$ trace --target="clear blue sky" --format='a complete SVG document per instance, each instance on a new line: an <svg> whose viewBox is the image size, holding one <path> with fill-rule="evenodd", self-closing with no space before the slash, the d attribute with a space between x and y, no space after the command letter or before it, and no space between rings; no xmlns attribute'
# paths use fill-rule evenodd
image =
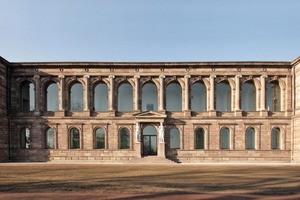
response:
<svg viewBox="0 0 300 200"><path fill-rule="evenodd" d="M0 0L0 55L11 62L36 61L291 61L300 55L300 0Z"/></svg>

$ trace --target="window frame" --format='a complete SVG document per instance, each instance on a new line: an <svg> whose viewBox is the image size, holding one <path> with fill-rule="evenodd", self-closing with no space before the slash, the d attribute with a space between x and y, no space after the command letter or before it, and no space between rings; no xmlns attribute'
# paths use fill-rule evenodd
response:
<svg viewBox="0 0 300 200"><path fill-rule="evenodd" d="M73 127L69 129L69 149L75 149L73 150L80 149L81 149L81 134L80 129L76 127ZM72 132L73 130L77 130L78 132L78 140L77 138L78 142L78 147L76 147L76 144L74 148L74 143L72 142L76 142L74 140L74 136L72 136L73 133Z"/></svg>
<svg viewBox="0 0 300 200"><path fill-rule="evenodd" d="M205 150L206 148L206 138L205 129L203 127L199 127L195 129L194 133L195 147L196 150ZM203 148L198 148L197 145L198 140L197 139L197 131L200 130L202 129L203 132L202 133L203 137L202 135L203 139Z"/></svg>
<svg viewBox="0 0 300 200"><path fill-rule="evenodd" d="M106 149L106 132L105 128L101 127L98 127L94 129L94 149L102 150ZM103 130L103 147L101 148L97 146L97 141L98 143L97 136L97 131L99 130Z"/></svg>
<svg viewBox="0 0 300 200"><path fill-rule="evenodd" d="M131 142L132 144L131 140L132 136L131 138L131 132L129 128L127 127L121 127L119 130L119 150L130 150L131 148ZM128 138L126 142L127 142L129 143L125 145L121 142L123 142L122 139L122 134L126 134L125 133L121 131L123 130L127 130L127 132L126 133Z"/></svg>

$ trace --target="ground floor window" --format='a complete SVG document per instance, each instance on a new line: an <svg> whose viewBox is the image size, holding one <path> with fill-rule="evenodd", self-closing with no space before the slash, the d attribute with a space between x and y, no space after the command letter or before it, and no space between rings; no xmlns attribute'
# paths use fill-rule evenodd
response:
<svg viewBox="0 0 300 200"><path fill-rule="evenodd" d="M95 132L95 148L98 149L104 149L105 147L105 132L103 128L97 128Z"/></svg>
<svg viewBox="0 0 300 200"><path fill-rule="evenodd" d="M72 128L70 132L70 148L73 149L79 149L80 147L80 134L78 129L76 128Z"/></svg>
<svg viewBox="0 0 300 200"><path fill-rule="evenodd" d="M54 130L53 128L49 128L48 130L47 128L46 137L46 148L49 149L54 149L55 147L55 143Z"/></svg>
<svg viewBox="0 0 300 200"><path fill-rule="evenodd" d="M195 148L198 149L202 149L206 148L204 146L204 129L202 128L197 128L195 132Z"/></svg>
<svg viewBox="0 0 300 200"><path fill-rule="evenodd" d="M173 149L180 149L180 133L178 129L176 128L172 128L170 131L170 148Z"/></svg>
<svg viewBox="0 0 300 200"><path fill-rule="evenodd" d="M280 129L278 128L273 128L271 134L271 145L272 149L280 149Z"/></svg>
<svg viewBox="0 0 300 200"><path fill-rule="evenodd" d="M247 128L246 133L246 149L255 149L255 132L254 128Z"/></svg>
<svg viewBox="0 0 300 200"><path fill-rule="evenodd" d="M130 149L130 132L128 128L122 128L120 131L120 139L119 137L120 144L119 148L122 149Z"/></svg>
<svg viewBox="0 0 300 200"><path fill-rule="evenodd" d="M30 147L30 132L29 128L25 128L21 129L21 141L20 139L21 143L21 149L29 149Z"/></svg>
<svg viewBox="0 0 300 200"><path fill-rule="evenodd" d="M228 128L225 127L221 129L220 134L220 148L223 149L230 149L230 133Z"/></svg>

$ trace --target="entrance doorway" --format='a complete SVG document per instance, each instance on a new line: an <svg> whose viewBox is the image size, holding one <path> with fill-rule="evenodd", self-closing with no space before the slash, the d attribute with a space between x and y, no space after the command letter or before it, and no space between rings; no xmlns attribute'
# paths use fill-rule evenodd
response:
<svg viewBox="0 0 300 200"><path fill-rule="evenodd" d="M143 142L142 140L143 148L143 156L148 156L157 155L157 136L156 132L157 132L156 128L152 126L146 126L143 130L143 138L142 136Z"/></svg>

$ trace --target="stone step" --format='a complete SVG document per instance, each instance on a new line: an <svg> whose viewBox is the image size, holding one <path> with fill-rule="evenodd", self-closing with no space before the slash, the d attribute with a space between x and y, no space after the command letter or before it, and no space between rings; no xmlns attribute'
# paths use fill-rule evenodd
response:
<svg viewBox="0 0 300 200"><path fill-rule="evenodd" d="M156 156L145 156L147 157L138 158L127 161L124 163L133 164L177 164L177 163L166 158L164 158Z"/></svg>

